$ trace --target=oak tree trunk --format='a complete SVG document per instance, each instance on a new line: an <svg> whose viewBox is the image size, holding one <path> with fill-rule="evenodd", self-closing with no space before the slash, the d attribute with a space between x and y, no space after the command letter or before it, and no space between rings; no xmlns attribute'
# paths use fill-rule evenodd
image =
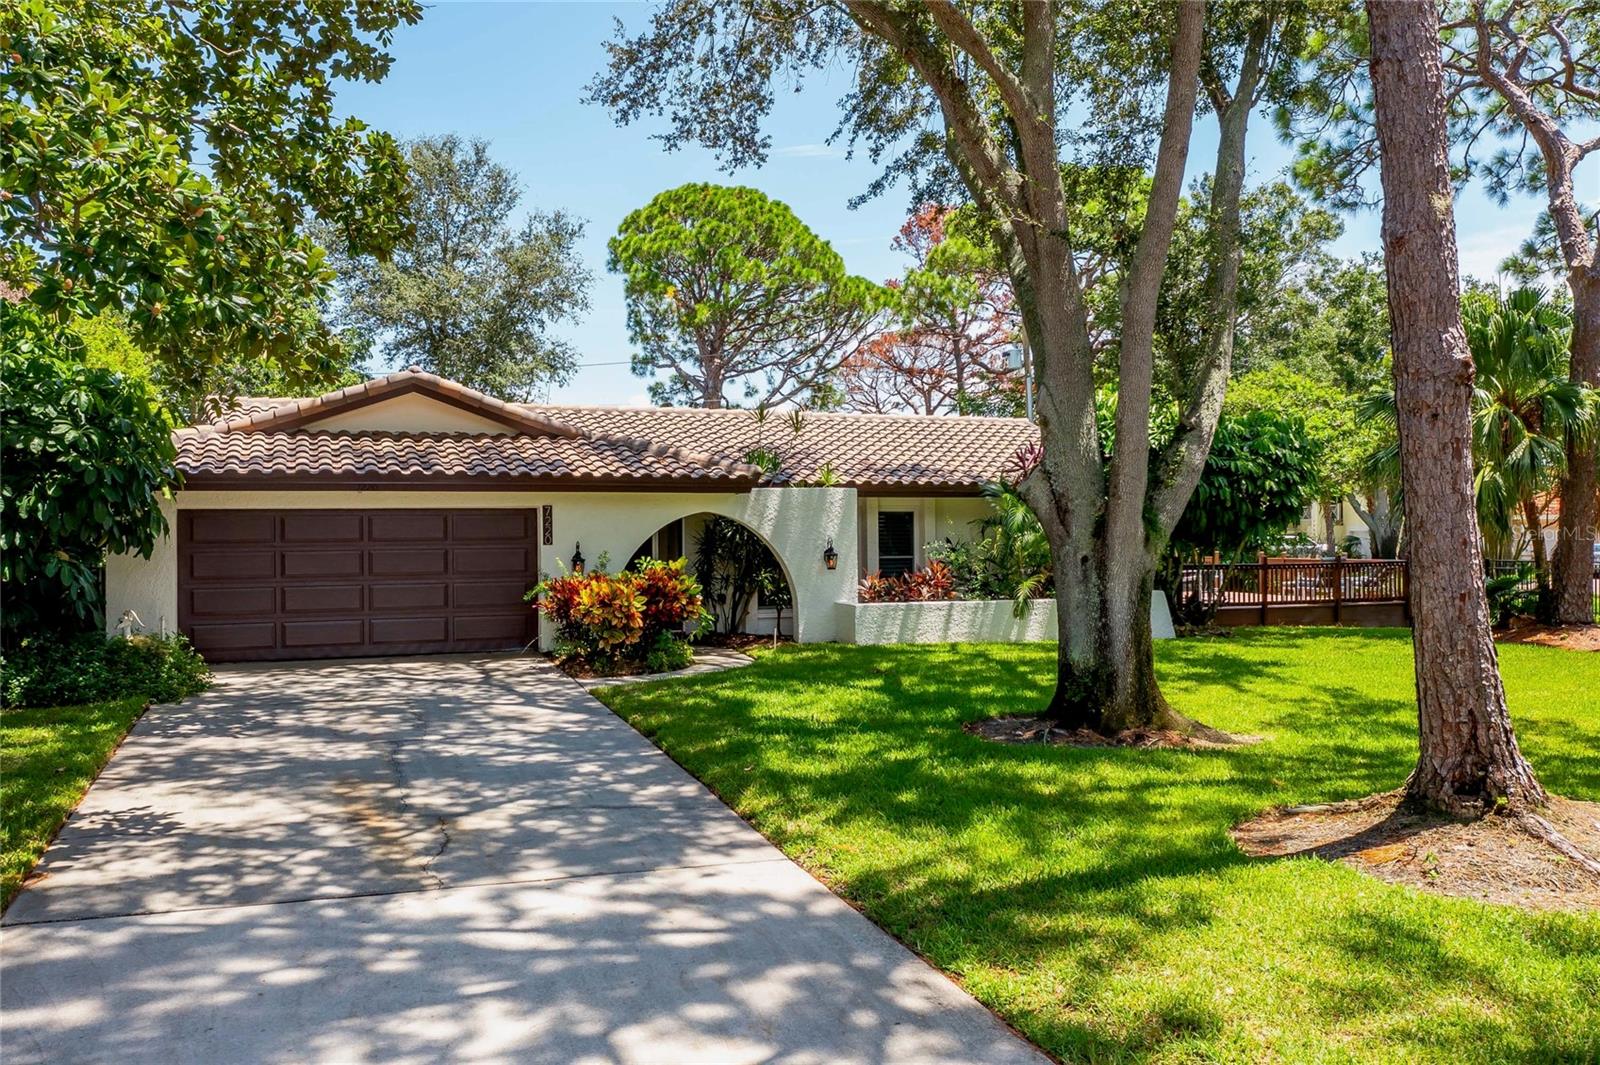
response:
<svg viewBox="0 0 1600 1065"><path fill-rule="evenodd" d="M1155 560L1146 558L1137 579L1114 591L1107 588L1103 576L1109 569L1102 564L1093 591L1082 585L1065 592L1058 587L1056 599L1059 627L1057 684L1045 715L1066 729L1086 729L1111 735L1127 729L1150 728L1192 729L1194 724L1175 712L1162 696L1154 672L1149 605L1154 586ZM1117 610L1108 609L1107 599L1114 595L1124 599ZM1093 620L1089 626L1081 624L1086 617Z"/></svg>
<svg viewBox="0 0 1600 1065"><path fill-rule="evenodd" d="M1515 739L1500 678L1484 592L1481 546L1475 517L1469 410L1474 372L1460 317L1458 271L1439 42L1438 10L1432 0L1367 0L1375 115L1380 149L1385 253L1403 486L1406 509L1420 749L1419 763L1406 784L1411 801L1453 813L1480 810L1503 801L1515 809L1544 802L1544 794Z"/></svg>

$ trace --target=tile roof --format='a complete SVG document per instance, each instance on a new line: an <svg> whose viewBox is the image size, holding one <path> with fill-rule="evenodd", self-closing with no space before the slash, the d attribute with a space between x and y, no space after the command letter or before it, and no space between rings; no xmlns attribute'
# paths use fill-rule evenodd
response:
<svg viewBox="0 0 1600 1065"><path fill-rule="evenodd" d="M776 453L780 467L769 483L815 483L825 465L831 468L842 485L881 490L973 490L1002 476L1020 448L1037 439L1037 427L1021 418L854 414L803 412L797 434L784 414L772 412L760 423L749 410L543 405L531 408L554 419L598 434L634 436L671 442L694 451L741 461L758 446Z"/></svg>
<svg viewBox="0 0 1600 1065"><path fill-rule="evenodd" d="M708 462L671 447L641 448L631 441L524 434L488 434L294 431L290 432L222 432L191 429L175 433L179 468L192 480L264 477L317 480L399 480L409 482L466 478L503 479L510 483L567 482L597 486L645 482L753 485L761 471L729 463Z"/></svg>
<svg viewBox="0 0 1600 1065"><path fill-rule="evenodd" d="M851 414L804 412L797 433L787 415L771 411L762 422L749 410L605 406L507 404L414 368L312 399L247 397L236 400L227 418L178 433L180 469L192 475L242 477L254 474L311 477L503 477L527 480L715 482L737 484L814 484L828 466L842 485L877 491L972 492L1002 475L1021 447L1037 440L1037 426L1016 418ZM419 390L502 421L517 432L491 435L315 431L315 418L393 394ZM777 472L763 478L747 457L759 448L777 455Z"/></svg>

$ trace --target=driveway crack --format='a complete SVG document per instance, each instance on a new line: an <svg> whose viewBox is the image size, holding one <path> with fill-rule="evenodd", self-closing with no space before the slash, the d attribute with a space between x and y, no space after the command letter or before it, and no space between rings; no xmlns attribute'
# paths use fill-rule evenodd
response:
<svg viewBox="0 0 1600 1065"><path fill-rule="evenodd" d="M448 886L442 877L432 871L433 864L445 853L452 841L449 818L440 816L435 819L435 825L440 837L438 847L425 863L422 868L423 874L432 880L438 887L443 888Z"/></svg>

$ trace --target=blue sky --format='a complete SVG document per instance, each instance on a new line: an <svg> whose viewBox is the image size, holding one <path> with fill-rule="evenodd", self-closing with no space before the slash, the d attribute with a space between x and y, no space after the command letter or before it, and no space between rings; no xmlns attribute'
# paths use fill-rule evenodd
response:
<svg viewBox="0 0 1600 1065"><path fill-rule="evenodd" d="M638 26L650 11L644 4L467 2L433 5L418 25L401 30L392 48L396 60L388 79L376 85L349 85L341 91L341 109L404 138L451 132L488 139L496 158L520 174L526 208L564 209L588 222L582 253L594 275L591 310L582 322L560 331L577 345L583 365L571 383L554 389L551 398L565 402L644 403L647 382L630 374L621 280L605 271L606 242L626 214L663 190L692 180L753 185L791 206L803 221L835 247L853 272L881 281L902 272L904 260L889 247L908 206L904 191L892 192L852 211L847 204L877 173L871 163L822 144L836 123L835 101L845 85L842 74L812 78L802 93L784 95L769 125L775 152L764 168L724 174L709 153L694 148L667 153L651 137L651 124L618 128L604 110L580 102L584 85L603 65L614 18ZM1530 230L1540 203L1522 198L1501 209L1471 188L1456 203L1463 274L1492 278L1495 266ZM1291 158L1263 121L1252 128L1251 180L1271 179ZM1376 212L1345 218L1346 233L1332 249L1350 256L1380 247ZM1215 152L1214 121L1202 119L1190 154L1194 173L1206 170Z"/></svg>

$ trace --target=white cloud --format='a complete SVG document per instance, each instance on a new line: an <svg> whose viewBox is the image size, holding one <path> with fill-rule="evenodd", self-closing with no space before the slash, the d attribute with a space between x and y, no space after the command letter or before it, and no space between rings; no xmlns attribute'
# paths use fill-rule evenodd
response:
<svg viewBox="0 0 1600 1065"><path fill-rule="evenodd" d="M1500 263L1506 258L1516 252L1522 241L1530 235L1532 228L1530 221L1498 226L1473 232L1458 233L1458 249L1461 276L1493 281L1498 276Z"/></svg>

